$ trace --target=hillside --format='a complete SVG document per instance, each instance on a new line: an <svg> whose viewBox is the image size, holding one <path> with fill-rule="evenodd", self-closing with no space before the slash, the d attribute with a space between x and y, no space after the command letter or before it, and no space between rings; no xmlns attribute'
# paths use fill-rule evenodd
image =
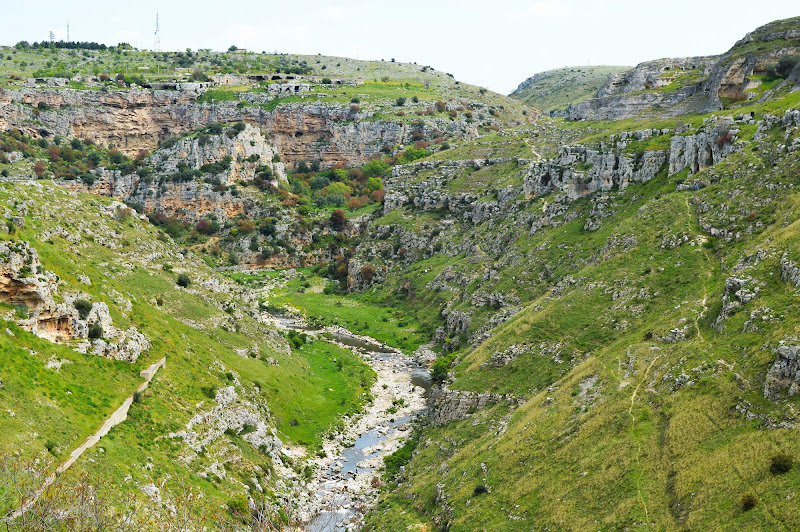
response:
<svg viewBox="0 0 800 532"><path fill-rule="evenodd" d="M646 526L661 530L798 530L800 345L800 85L797 18L760 27L721 56L656 60L608 74L591 99L570 104L568 117L544 117L526 103L465 84L423 66L312 56L201 52L157 54L126 50L5 49L20 76L3 78L0 96L0 329L0 416L7 429L0 437L0 504L12 530L92 528L100 520L123 528L201 530L343 529L390 530L614 530ZM65 472L47 477L108 420L117 422ZM570 88L551 95L571 99L584 80L562 70L538 79ZM139 77L99 77L124 65L120 55L133 63L164 62ZM50 63L89 78L26 77ZM94 512L75 493L113 502Z"/></svg>
<svg viewBox="0 0 800 532"><path fill-rule="evenodd" d="M609 76L629 69L631 67L601 66L581 66L560 68L538 73L521 83L510 96L542 110L552 115L565 113L570 105L576 104L594 96Z"/></svg>

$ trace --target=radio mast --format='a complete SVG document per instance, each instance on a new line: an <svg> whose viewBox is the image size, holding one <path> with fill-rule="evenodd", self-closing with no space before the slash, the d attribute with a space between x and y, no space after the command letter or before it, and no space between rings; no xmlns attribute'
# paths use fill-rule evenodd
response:
<svg viewBox="0 0 800 532"><path fill-rule="evenodd" d="M160 44L160 38L159 19L158 12L157 10L154 38L154 51L159 52L161 51Z"/></svg>

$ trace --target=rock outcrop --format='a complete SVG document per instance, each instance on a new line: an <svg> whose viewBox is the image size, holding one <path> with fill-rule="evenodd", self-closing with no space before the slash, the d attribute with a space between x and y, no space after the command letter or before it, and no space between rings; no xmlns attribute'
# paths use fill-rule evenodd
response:
<svg viewBox="0 0 800 532"><path fill-rule="evenodd" d="M62 89L0 89L0 129L18 128L34 137L60 135L66 137L89 138L102 145L114 145L130 156L136 155L140 150L153 151L165 140L205 127L213 122L225 123L246 122L261 129L269 142L275 146L284 162L319 161L324 165L344 164L365 162L384 147L410 142L413 133L422 128L431 139L431 132L468 139L478 137L477 124L464 119L448 120L437 118L425 118L423 126L386 120L365 120L369 115L354 114L349 107L313 101L283 105L272 111L244 96L240 101L198 102L199 92L192 90L157 90L101 91ZM33 113L40 102L51 110Z"/></svg>
<svg viewBox="0 0 800 532"><path fill-rule="evenodd" d="M75 348L81 352L87 352L112 359L133 362L151 346L148 338L133 327L123 331L113 326L107 305L101 302L92 304L83 317L74 305L77 298L74 294L65 294L63 303L56 303L54 297L60 283L58 276L43 269L37 252L24 241L0 243L0 301L16 306L19 326L51 342L70 342L74 340L84 340ZM96 333L91 333L93 326Z"/></svg>
<svg viewBox="0 0 800 532"><path fill-rule="evenodd" d="M435 387L430 391L428 421L435 426L442 426L454 421L465 419L478 411L496 403L503 402L514 404L514 399L503 395L485 393L481 394L463 391L451 390L445 387Z"/></svg>
<svg viewBox="0 0 800 532"><path fill-rule="evenodd" d="M782 345L776 351L778 358L767 373L764 388L764 394L768 399L776 400L785 395L789 397L793 396L800 392L800 347Z"/></svg>
<svg viewBox="0 0 800 532"><path fill-rule="evenodd" d="M722 109L723 101L731 100L736 101L756 97L759 92L749 92L762 84L760 77L784 55L800 55L800 30L797 19L787 21L780 21L763 26L748 34L726 53L720 56L666 59L646 62L629 71L611 75L593 98L570 107L568 114L570 120L615 120L639 117L672 117L691 113L702 114ZM796 87L800 77L800 72L791 72L781 87ZM768 91L760 97L769 99L773 93ZM674 83L674 90L661 90ZM764 43L759 47L754 47L752 43Z"/></svg>

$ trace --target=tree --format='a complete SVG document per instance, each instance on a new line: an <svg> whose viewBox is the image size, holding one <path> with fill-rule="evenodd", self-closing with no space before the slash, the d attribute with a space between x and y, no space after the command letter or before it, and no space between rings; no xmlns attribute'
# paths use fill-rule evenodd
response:
<svg viewBox="0 0 800 532"><path fill-rule="evenodd" d="M188 288L191 284L191 280L187 274L180 274L176 280L176 284L184 288Z"/></svg>
<svg viewBox="0 0 800 532"><path fill-rule="evenodd" d="M341 209L337 209L332 213L330 217L329 222L332 228L337 231L341 231L345 227L346 223L346 219L344 211Z"/></svg>
<svg viewBox="0 0 800 532"><path fill-rule="evenodd" d="M33 170L36 176L39 178L43 177L45 170L45 164L44 162L39 160L34 163Z"/></svg>
<svg viewBox="0 0 800 532"><path fill-rule="evenodd" d="M234 45L231 45L228 49L227 51L230 53L235 52L238 50L238 46Z"/></svg>
<svg viewBox="0 0 800 532"><path fill-rule="evenodd" d="M369 265L363 265L360 270L361 276L363 280L366 284L370 284L375 276L375 271L373 267Z"/></svg>
<svg viewBox="0 0 800 532"><path fill-rule="evenodd" d="M396 100L396 105L399 106L404 106L406 102L406 98L404 97L398 97Z"/></svg>
<svg viewBox="0 0 800 532"><path fill-rule="evenodd" d="M88 329L88 339L98 339L103 337L104 332L102 326L99 321L95 321Z"/></svg>

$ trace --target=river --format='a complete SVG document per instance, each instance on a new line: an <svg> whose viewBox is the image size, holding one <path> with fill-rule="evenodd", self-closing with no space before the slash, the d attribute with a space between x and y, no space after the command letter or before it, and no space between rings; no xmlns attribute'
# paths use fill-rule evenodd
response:
<svg viewBox="0 0 800 532"><path fill-rule="evenodd" d="M409 434L412 422L425 411L431 380L429 372L420 366L408 355L368 337L354 334L340 327L332 327L317 331L305 330L299 322L281 317L276 323L280 327L296 329L348 348L359 355L375 371L377 378L371 389L373 400L360 415L345 419L346 427L342 433L324 443L325 456L307 459L316 466L315 477L305 485L306 497L299 501L299 518L304 524L303 530L314 532L334 532L359 529L364 515L375 502L380 484L380 468L383 464L383 458L398 449Z"/></svg>

